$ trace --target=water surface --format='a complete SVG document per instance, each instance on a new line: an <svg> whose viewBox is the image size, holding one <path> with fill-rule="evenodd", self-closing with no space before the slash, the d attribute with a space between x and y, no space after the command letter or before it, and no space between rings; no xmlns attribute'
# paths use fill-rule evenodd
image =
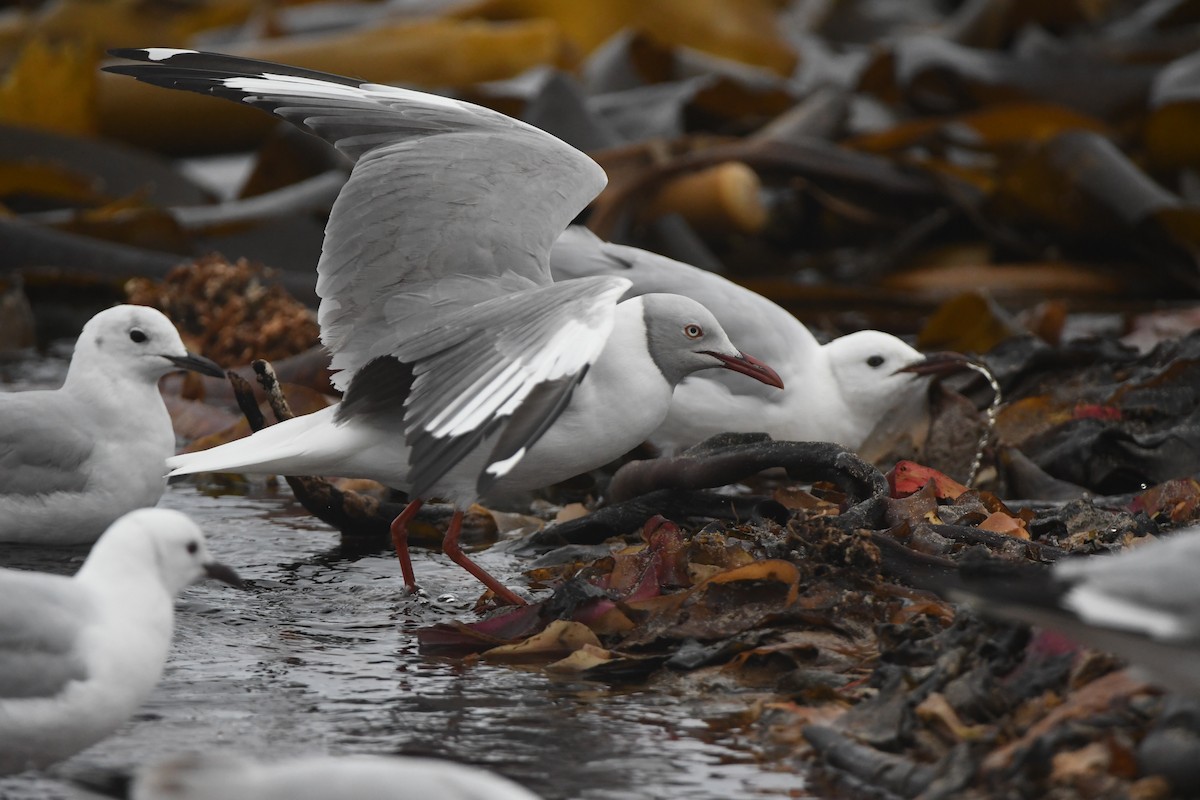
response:
<svg viewBox="0 0 1200 800"><path fill-rule="evenodd" d="M206 530L214 556L236 568L252 585L245 593L212 582L187 589L179 601L173 649L160 685L138 715L115 735L43 774L0 778L0 799L17 800L94 797L68 780L70 776L100 770L127 771L145 761L187 750L228 748L240 753L269 757L323 753L398 753L440 756L481 765L500 772L547 798L688 798L694 800L803 794L801 779L761 760L721 719L739 712L738 703L720 705L688 691L619 688L550 676L534 668L471 663L419 654L414 629L449 619L470 620L480 585L438 553L414 551L415 573L430 596L406 597L393 553L341 554L336 532L310 517L284 490L252 497L207 497L187 482L172 485L161 504L190 513ZM74 572L86 551L0 548L0 563L63 572ZM515 583L520 562L496 548L478 555L479 562Z"/></svg>

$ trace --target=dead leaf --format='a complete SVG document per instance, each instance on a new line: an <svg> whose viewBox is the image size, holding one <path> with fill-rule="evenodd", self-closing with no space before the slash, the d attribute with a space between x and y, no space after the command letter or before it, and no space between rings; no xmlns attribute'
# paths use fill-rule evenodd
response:
<svg viewBox="0 0 1200 800"><path fill-rule="evenodd" d="M776 10L771 0L658 0L651 2L636 0L608 0L602 3L579 3L572 0L484 0L452 12L460 18L482 18L494 20L541 19L553 21L575 45L580 54L588 54L623 28L638 30L669 46L687 47L742 62L767 67L782 75L790 74L797 58L780 32L775 18Z"/></svg>
<svg viewBox="0 0 1200 800"><path fill-rule="evenodd" d="M561 508L556 515L554 522L559 523L567 522L587 516L591 511L582 503L569 503Z"/></svg>
<svg viewBox="0 0 1200 800"><path fill-rule="evenodd" d="M1000 511L992 513L976 526L980 529L1005 534L1016 538L1028 540L1030 536L1025 521Z"/></svg>
<svg viewBox="0 0 1200 800"><path fill-rule="evenodd" d="M1112 757L1106 742L1096 741L1075 750L1057 753L1053 756L1050 780L1054 783L1061 784L1073 783L1090 774L1107 773Z"/></svg>
<svg viewBox="0 0 1200 800"><path fill-rule="evenodd" d="M1193 478L1182 478L1161 483L1137 495L1129 507L1134 513L1142 511L1152 518L1165 517L1174 523L1179 524L1191 522L1200 517L1200 482Z"/></svg>
<svg viewBox="0 0 1200 800"><path fill-rule="evenodd" d="M554 620L542 631L520 642L493 647L482 654L483 659L491 661L515 661L542 660L567 654L589 645L600 650L600 641L589 627L581 623L567 620Z"/></svg>
<svg viewBox="0 0 1200 800"><path fill-rule="evenodd" d="M1074 692L1061 704L1026 728L1019 738L989 753L983 761L981 769L984 774L1005 769L1018 752L1030 746L1038 739L1069 720L1081 718L1105 711L1114 703L1130 695L1152 690L1150 685L1131 676L1128 670L1120 670L1104 676Z"/></svg>
<svg viewBox="0 0 1200 800"><path fill-rule="evenodd" d="M610 651L596 645L587 642L564 658L546 665L546 671L554 673L576 673L583 672L612 661L614 656Z"/></svg>
<svg viewBox="0 0 1200 800"><path fill-rule="evenodd" d="M917 348L924 350L948 349L958 352L985 354L998 344L1023 332L1021 328L989 297L976 290L971 290L955 296L943 303L925 323L918 337ZM990 266L980 271L991 270Z"/></svg>
<svg viewBox="0 0 1200 800"><path fill-rule="evenodd" d="M887 476L893 497L905 497L924 488L927 483L932 482L937 499L953 499L968 491L968 488L939 472L914 462L905 460L897 463Z"/></svg>
<svg viewBox="0 0 1200 800"><path fill-rule="evenodd" d="M955 710L941 693L935 691L918 704L914 710L919 718L952 741L977 741L988 731L987 725L968 725L962 722Z"/></svg>

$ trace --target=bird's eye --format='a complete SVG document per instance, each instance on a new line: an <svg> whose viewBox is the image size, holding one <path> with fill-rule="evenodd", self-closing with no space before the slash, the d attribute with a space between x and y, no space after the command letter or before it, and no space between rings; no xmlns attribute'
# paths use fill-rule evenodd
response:
<svg viewBox="0 0 1200 800"><path fill-rule="evenodd" d="M877 368L881 366L885 361L884 357L880 355L873 355L868 358L866 363L873 368Z"/></svg>
<svg viewBox="0 0 1200 800"><path fill-rule="evenodd" d="M195 541L189 541L186 547L188 553L193 555L197 553L199 549L199 544Z"/></svg>
<svg viewBox="0 0 1200 800"><path fill-rule="evenodd" d="M146 342L148 338L147 334L140 329L136 328L130 330L129 335L130 340L139 344Z"/></svg>
<svg viewBox="0 0 1200 800"><path fill-rule="evenodd" d="M697 339L705 335L703 330L698 324L688 324L683 329L684 335L691 339Z"/></svg>

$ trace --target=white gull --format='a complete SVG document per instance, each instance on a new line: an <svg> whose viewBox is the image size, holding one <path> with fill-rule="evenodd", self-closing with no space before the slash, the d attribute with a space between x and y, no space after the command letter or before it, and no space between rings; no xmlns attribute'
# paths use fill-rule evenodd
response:
<svg viewBox="0 0 1200 800"><path fill-rule="evenodd" d="M236 585L241 583L232 569L211 559L201 530L185 514L167 509L140 509L120 517L99 539L74 577L0 568L0 775L45 766L66 758L109 735L127 720L147 698L161 676L172 636L175 597L182 588L208 576Z"/></svg>
<svg viewBox="0 0 1200 800"><path fill-rule="evenodd" d="M92 542L122 513L157 503L166 488L164 460L175 452L175 435L157 380L170 371L188 369L223 378L224 373L215 363L188 352L170 319L154 308L120 304L91 317L78 337L63 387L58 389L0 393L0 541L62 545Z"/></svg>
<svg viewBox="0 0 1200 800"><path fill-rule="evenodd" d="M866 329L821 344L797 318L774 302L719 275L639 248L605 242L583 227L570 226L556 242L551 254L551 268L556 280L606 275L626 278L634 283L626 297L653 292L672 292L693 298L711 311L732 339L775 367L786 387L782 392L715 372L698 373L687 378L675 394L668 417L648 439L662 453L669 456L721 432L766 432L776 440L836 442L871 459L883 456L897 437L928 422L929 377L896 370L921 364L923 354L892 334Z"/></svg>
<svg viewBox="0 0 1200 800"><path fill-rule="evenodd" d="M307 757L260 763L223 752L177 755L139 770L132 785L129 800L328 800L342 798L364 800L537 800L537 796L511 781L481 769L444 760L426 758L361 755Z"/></svg>
<svg viewBox="0 0 1200 800"><path fill-rule="evenodd" d="M106 68L156 85L208 93L263 108L331 142L356 164L332 209L318 266L319 324L344 401L337 406L273 426L237 442L169 460L174 475L208 470L367 477L409 492L412 501L391 527L407 587L416 587L406 543L408 522L426 498L442 497L456 506L442 549L510 604L523 600L469 559L457 544L464 510L484 492L540 487L607 463L643 441L667 416L674 386L696 370L723 367L770 385L783 386L773 369L736 349L714 317L698 302L676 295L652 294L617 303L630 284L624 278L605 276L553 282L548 265L550 246L607 181L603 170L583 153L536 128L489 109L438 96L280 65L209 53L157 50L114 50L114 55L151 63Z"/></svg>

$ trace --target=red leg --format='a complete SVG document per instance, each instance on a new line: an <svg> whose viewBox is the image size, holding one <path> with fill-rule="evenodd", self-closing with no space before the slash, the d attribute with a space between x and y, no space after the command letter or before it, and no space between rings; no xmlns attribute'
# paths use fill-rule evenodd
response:
<svg viewBox="0 0 1200 800"><path fill-rule="evenodd" d="M407 545L407 526L424 503L421 499L413 499L391 523L390 532L395 549L401 568L406 588L410 594L416 591L415 577Z"/></svg>
<svg viewBox="0 0 1200 800"><path fill-rule="evenodd" d="M461 511L456 511L452 517L450 525L443 542L443 552L454 562L468 571L493 592L501 602L518 606L527 605L526 601L521 598L504 586L494 577L473 561L460 549L458 542L461 533L462 521L465 514Z"/></svg>

